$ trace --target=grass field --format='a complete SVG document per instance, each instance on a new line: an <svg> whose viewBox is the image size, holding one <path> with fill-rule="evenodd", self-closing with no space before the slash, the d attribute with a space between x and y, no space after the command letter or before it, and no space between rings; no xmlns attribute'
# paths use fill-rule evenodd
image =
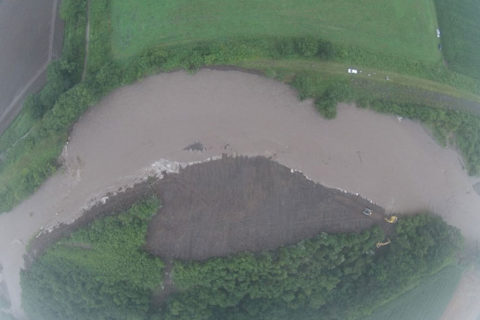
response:
<svg viewBox="0 0 480 320"><path fill-rule="evenodd" d="M480 112L480 110L474 108L480 103L480 96L476 95L464 90L460 90L448 85L433 81L393 72L388 72L372 68L361 68L361 73L353 76L346 73L346 71L349 66L345 64L319 60L297 59L248 59L237 64L248 69L262 70L267 73L272 72L283 71L292 77L296 74L308 71L322 76L327 84L332 80L339 79L344 79L351 80L355 82L362 81L377 85L379 94L382 91L389 92L385 89L389 86L400 86L406 88L410 88L410 90L402 89L395 98L398 102L402 98L405 102L429 105L433 107L442 107L469 108L473 111ZM376 94L371 89L364 92L369 95ZM412 95L412 89L417 89L419 94ZM449 99L444 98L448 96L459 100ZM427 97L432 91L434 94ZM418 96L421 92L424 96ZM404 93L408 90L408 94Z"/></svg>
<svg viewBox="0 0 480 320"><path fill-rule="evenodd" d="M437 11L439 25L441 29L441 39L443 47L443 53L450 69L480 79L480 18L480 2L477 0L435 0Z"/></svg>
<svg viewBox="0 0 480 320"><path fill-rule="evenodd" d="M441 317L454 293L462 275L463 269L456 266L450 266L445 268L438 273L426 279L417 287L380 308L370 316L362 320L436 320Z"/></svg>
<svg viewBox="0 0 480 320"><path fill-rule="evenodd" d="M389 1L367 0L360 1L342 0L223 0L166 0L162 1L152 0L137 1L113 0L112 5L113 47L114 56L120 59L135 55L143 49L160 44L169 45L195 41L240 37L275 36L310 36L322 38L341 45L351 45L388 55L401 56L424 62L435 62L440 61L441 56L437 48L437 40L435 36L436 20L435 12L431 0L395 0Z"/></svg>

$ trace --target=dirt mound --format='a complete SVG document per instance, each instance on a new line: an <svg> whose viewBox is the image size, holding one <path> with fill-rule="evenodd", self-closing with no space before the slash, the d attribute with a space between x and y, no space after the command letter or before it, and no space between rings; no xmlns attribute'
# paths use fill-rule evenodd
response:
<svg viewBox="0 0 480 320"><path fill-rule="evenodd" d="M326 188L307 179L304 175L263 157L248 158L244 157L224 157L223 159L190 166L182 170L179 174L169 175L158 185L158 192L162 200L163 207L150 224L147 239L147 249L154 254L166 258L189 259L199 260L244 251L260 251L294 243L322 232L357 232L368 228L377 223L388 229L387 224L383 223L384 210L364 199L338 190ZM361 211L366 207L372 208L375 214L371 217L364 216Z"/></svg>

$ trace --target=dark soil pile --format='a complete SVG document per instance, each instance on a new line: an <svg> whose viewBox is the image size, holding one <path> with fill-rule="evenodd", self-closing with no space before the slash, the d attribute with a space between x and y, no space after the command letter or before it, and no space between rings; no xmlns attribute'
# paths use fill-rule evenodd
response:
<svg viewBox="0 0 480 320"><path fill-rule="evenodd" d="M147 248L151 253L165 258L188 259L198 260L245 251L255 252L295 243L303 239L315 236L321 232L358 232L379 223L388 233L389 225L383 222L384 210L359 197L320 185L308 180L300 173L292 173L289 168L262 157L248 158L242 157L223 159L190 166L184 169L180 173L167 176L155 187L162 200L163 207L150 224L147 240ZM362 210L367 207L371 208L374 213L370 218L362 214Z"/></svg>

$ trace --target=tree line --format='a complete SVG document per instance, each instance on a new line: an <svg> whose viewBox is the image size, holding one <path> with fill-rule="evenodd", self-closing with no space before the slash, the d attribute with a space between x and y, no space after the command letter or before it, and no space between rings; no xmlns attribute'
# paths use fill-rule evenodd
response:
<svg viewBox="0 0 480 320"><path fill-rule="evenodd" d="M439 217L423 214L401 218L390 237L393 243L377 250L375 244L387 237L378 226L360 233L332 234L322 233L313 238L301 241L296 244L258 253L243 253L201 261L174 261L172 272L175 291L160 303L152 301L154 292L161 292L163 284L164 262L143 250L148 223L158 209L158 200L147 199L116 215L98 219L52 246L27 269L21 273L22 295L25 311L35 319L149 319L153 320L276 319L330 319L360 319L380 306L418 284L421 279L440 270L454 261L455 255L462 246L462 238L458 230L448 225Z"/></svg>

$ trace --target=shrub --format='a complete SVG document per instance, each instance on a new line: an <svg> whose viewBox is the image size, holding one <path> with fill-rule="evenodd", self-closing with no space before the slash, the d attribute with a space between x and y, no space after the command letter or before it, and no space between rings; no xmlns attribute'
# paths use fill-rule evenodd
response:
<svg viewBox="0 0 480 320"><path fill-rule="evenodd" d="M298 54L305 57L312 57L316 55L317 55L319 49L318 42L316 39L308 37L304 37L306 38L300 38L295 41L296 49Z"/></svg>

